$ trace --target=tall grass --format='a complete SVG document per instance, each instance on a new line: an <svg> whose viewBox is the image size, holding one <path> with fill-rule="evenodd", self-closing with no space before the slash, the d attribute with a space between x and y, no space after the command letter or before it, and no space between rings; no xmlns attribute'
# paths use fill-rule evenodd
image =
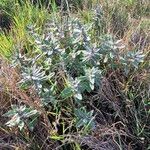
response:
<svg viewBox="0 0 150 150"><path fill-rule="evenodd" d="M5 34L1 33L0 36L0 42L1 40L0 45L0 55L5 58L6 56L7 59L11 57L12 55L13 43L14 45L13 37L10 35L6 36Z"/></svg>
<svg viewBox="0 0 150 150"><path fill-rule="evenodd" d="M43 7L44 8L40 8L36 7L27 1L25 1L20 3L16 2L14 6L13 5L15 11L9 12L8 16L9 14L12 24L11 22L11 27L10 32L7 38L7 34L5 37L5 33L1 33L1 40L4 41L0 43L2 48L0 53L1 53L2 56L10 56L10 48L11 48L11 52L13 48L11 47L9 47L14 45L12 44L17 44L27 48L25 49L28 49L28 45L29 47L31 44L31 40L26 31L27 31L27 27L32 24L34 27L35 25L38 31L42 30L42 27L47 19L49 15L48 10L47 10ZM7 45L6 43L6 39L8 43ZM9 52L9 54L6 53Z"/></svg>

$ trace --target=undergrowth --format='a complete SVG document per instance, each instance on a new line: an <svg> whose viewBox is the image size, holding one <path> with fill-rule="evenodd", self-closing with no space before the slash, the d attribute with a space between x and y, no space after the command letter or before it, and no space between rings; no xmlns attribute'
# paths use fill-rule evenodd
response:
<svg viewBox="0 0 150 150"><path fill-rule="evenodd" d="M150 149L150 126L149 122L150 116L150 80L149 71L150 65L149 61L150 57L149 42L149 23L148 14L149 8L148 1L128 0L124 1L118 0L113 2L100 0L98 1L64 1L61 5L60 1L41 2L33 1L16 1L12 7L7 0L0 2L0 8L3 8L2 12L8 15L11 23L9 29L1 26L0 41L0 105L0 149L31 149L35 150L58 149L77 150L84 149L107 150L127 150L125 149L141 150Z"/></svg>

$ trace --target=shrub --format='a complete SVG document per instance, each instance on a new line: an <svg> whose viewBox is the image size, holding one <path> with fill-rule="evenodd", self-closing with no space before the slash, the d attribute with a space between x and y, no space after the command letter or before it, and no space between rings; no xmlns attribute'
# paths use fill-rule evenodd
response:
<svg viewBox="0 0 150 150"><path fill-rule="evenodd" d="M114 4L115 8L107 15L104 7L97 7L95 11L84 10L90 13L87 20L86 15L80 13L80 19L71 14L61 15L62 10L58 12L54 4L52 13L48 15L47 10L33 6L28 3L17 8L20 14L14 16L14 26L11 34L9 34L10 38L4 34L0 35L4 40L1 45L2 52L5 50L5 56L9 56L9 62L2 65L1 70L1 79L2 91L11 96L11 101L9 104L10 110L4 112L3 119L9 118L6 124L7 126L15 129L21 142L29 148L33 147L36 149L58 149L62 147L65 149L81 148L83 144L92 149L126 149L130 146L132 149L141 148L147 149L149 140L149 127L148 123L149 115L149 94L147 94L149 90L148 76L149 62L149 50L147 50L147 46L143 46L142 50L138 47L134 45L128 47L128 42L125 43L124 39L118 40L119 36L115 36L107 27L113 27L110 20L112 16L116 19L115 23L128 21L128 15L117 12L120 3ZM121 26L124 27L123 34L127 34L125 30L129 30L122 22ZM7 46L7 52L4 48L6 42ZM120 27L120 23L116 30L117 32ZM133 6L128 3L128 7ZM147 28L143 31L147 32Z"/></svg>

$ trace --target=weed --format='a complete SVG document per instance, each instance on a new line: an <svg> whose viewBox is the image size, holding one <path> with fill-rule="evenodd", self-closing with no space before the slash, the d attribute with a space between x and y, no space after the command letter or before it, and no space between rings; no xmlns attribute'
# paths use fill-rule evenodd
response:
<svg viewBox="0 0 150 150"><path fill-rule="evenodd" d="M58 8L54 1L51 1L51 6L47 8L37 1L34 5L28 1L23 2L17 1L13 7L16 11L6 9L12 20L11 32L7 33L0 33L0 56L1 54L0 71L0 118L2 123L0 123L0 138L3 140L0 143L0 148L41 149L83 149L87 148L94 149L115 149L148 149L150 138L149 134L150 130L148 121L150 116L149 93L149 43L148 27L149 22L147 16L148 2L135 0L117 1L87 1L66 1ZM9 7L5 1L2 8ZM140 3L141 8L136 7Z"/></svg>

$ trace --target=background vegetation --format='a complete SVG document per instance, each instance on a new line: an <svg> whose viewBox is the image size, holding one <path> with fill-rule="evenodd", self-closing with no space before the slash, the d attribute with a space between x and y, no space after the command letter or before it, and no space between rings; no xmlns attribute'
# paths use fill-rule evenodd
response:
<svg viewBox="0 0 150 150"><path fill-rule="evenodd" d="M149 38L150 24L149 16L150 6L149 0L104 0L51 0L47 1L37 0L1 0L0 3L0 149L21 150L48 150L52 149L77 150L85 149L98 150L150 150L150 144L150 60Z"/></svg>

